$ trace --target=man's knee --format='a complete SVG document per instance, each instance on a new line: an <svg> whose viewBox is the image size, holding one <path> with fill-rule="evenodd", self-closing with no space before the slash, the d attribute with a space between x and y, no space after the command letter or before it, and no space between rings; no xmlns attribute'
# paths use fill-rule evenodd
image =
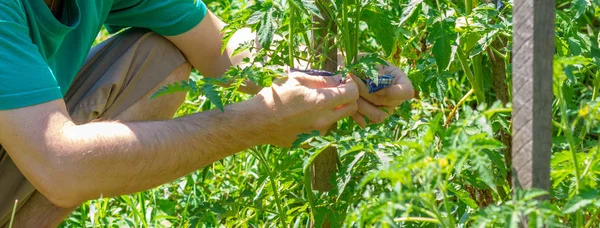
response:
<svg viewBox="0 0 600 228"><path fill-rule="evenodd" d="M135 35L126 34L129 36L138 37L138 44L140 48L138 50L142 52L147 52L149 55L145 55L145 58L156 58L159 60L164 60L164 58L173 58L183 56L182 52L170 41L164 37L153 32L148 30L136 29L132 31Z"/></svg>
<svg viewBox="0 0 600 228"><path fill-rule="evenodd" d="M100 48L91 51L89 59L69 92L66 100L72 118L78 123L84 123L98 119L119 119L125 121L165 119L166 116L172 115L183 101L185 95L177 94L169 97L174 99L157 98L149 99L151 95L163 86L188 79L192 68L183 54L176 46L167 39L147 29L129 29L100 44ZM131 110L149 112L145 114L130 114ZM153 105L154 110L148 110L147 104Z"/></svg>
<svg viewBox="0 0 600 228"><path fill-rule="evenodd" d="M160 88L174 83L188 80L190 76L192 67L188 62L186 62L175 69L172 73L140 99L121 113L114 119L122 121L140 121L163 120L172 118L175 113L184 101L186 96L185 92L174 93L153 98L152 97Z"/></svg>
<svg viewBox="0 0 600 228"><path fill-rule="evenodd" d="M138 41L139 48L135 56L143 56L146 64L158 63L155 65L147 65L144 67L161 67L173 69L168 75L164 75L162 79L156 86L151 89L140 99L124 111L118 115L115 119L123 121L156 120L162 120L171 118L185 99L186 93L178 93L166 95L155 98L151 98L153 94L163 87L175 83L189 80L190 75L193 67L178 48L174 44L164 37L148 30L135 30L132 32L141 34ZM154 77L160 77L157 73Z"/></svg>

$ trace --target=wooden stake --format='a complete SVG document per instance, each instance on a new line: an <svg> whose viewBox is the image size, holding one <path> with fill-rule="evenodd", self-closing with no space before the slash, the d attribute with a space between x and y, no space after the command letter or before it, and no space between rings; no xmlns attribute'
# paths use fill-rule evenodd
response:
<svg viewBox="0 0 600 228"><path fill-rule="evenodd" d="M321 69L332 72L337 71L338 62L337 61L337 49L333 38L337 32L337 26L330 20L334 20L328 16L323 8L329 6L322 0L316 0L316 5L320 8L323 19L313 16L313 23L314 28L313 33L313 48L317 53L314 54L318 57L323 56L325 51L327 57ZM330 181L337 170L337 164L338 158L337 149L333 147L328 147L313 161L312 168L312 189L320 191L329 191L332 187ZM337 129L337 125L334 124L330 131Z"/></svg>
<svg viewBox="0 0 600 228"><path fill-rule="evenodd" d="M323 70L333 72L337 71L338 64L337 60L338 52L334 38L337 33L337 27L330 17L325 13L326 11L325 7L329 7L325 0L315 0L316 5L320 8L322 19L313 15L313 35L312 46L315 51L315 57L319 58L322 56L327 56L321 68ZM313 161L311 169L311 186L313 190L325 192L330 191L332 187L330 181L337 170L338 156L337 148L333 147L328 147ZM314 224L314 221L311 222L311 227L316 225L318 227L330 227L329 219L325 218L324 224ZM329 131L333 131L337 129L337 124L334 124Z"/></svg>
<svg viewBox="0 0 600 228"><path fill-rule="evenodd" d="M513 176L513 186L519 189L538 188L546 190L550 190L550 164L552 135L552 110L553 92L552 88L553 60L555 49L554 40L555 0L514 0L513 24L514 31L513 42L513 142L512 148Z"/></svg>

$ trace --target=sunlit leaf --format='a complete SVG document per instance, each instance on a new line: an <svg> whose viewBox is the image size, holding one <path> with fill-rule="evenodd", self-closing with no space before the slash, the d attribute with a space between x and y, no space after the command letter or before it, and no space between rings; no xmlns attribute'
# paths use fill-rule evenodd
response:
<svg viewBox="0 0 600 228"><path fill-rule="evenodd" d="M432 48L432 52L435 58L439 71L444 71L448 69L450 63L452 51L452 46L456 38L456 34L451 31L448 23L444 21L436 22L432 27L431 34L434 38L434 43Z"/></svg>
<svg viewBox="0 0 600 228"><path fill-rule="evenodd" d="M424 0L411 0L409 4L405 7L404 7L400 20L400 25L403 25L415 12L416 11L423 1Z"/></svg>

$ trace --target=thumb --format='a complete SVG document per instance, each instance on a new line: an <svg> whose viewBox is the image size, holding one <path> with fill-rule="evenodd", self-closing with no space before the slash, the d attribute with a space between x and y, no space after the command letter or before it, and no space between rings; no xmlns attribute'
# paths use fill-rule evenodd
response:
<svg viewBox="0 0 600 228"><path fill-rule="evenodd" d="M351 103L356 103L359 97L359 90L357 85L355 81L351 77L347 77L348 80L346 82L335 87L327 88L321 88L317 90L326 96L327 100L327 105L334 107Z"/></svg>
<svg viewBox="0 0 600 228"><path fill-rule="evenodd" d="M356 82L354 78L351 74L348 74L346 77L345 83L343 84L348 84L353 87L357 87L358 89L358 84Z"/></svg>
<svg viewBox="0 0 600 228"><path fill-rule="evenodd" d="M310 88L326 88L335 87L341 84L342 80L340 75L330 76L314 76L298 72L294 72L289 75L292 79L296 80L299 84Z"/></svg>

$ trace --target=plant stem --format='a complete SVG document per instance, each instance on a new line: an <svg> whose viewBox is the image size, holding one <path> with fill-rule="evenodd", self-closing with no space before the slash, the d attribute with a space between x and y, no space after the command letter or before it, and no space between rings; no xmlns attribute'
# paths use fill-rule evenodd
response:
<svg viewBox="0 0 600 228"><path fill-rule="evenodd" d="M479 102L485 103L486 102L485 98L485 94L483 93L484 85L483 79L482 64L482 55L480 54L475 56L471 59L473 70L475 83L476 83L478 88L479 88L481 94L478 95L478 98Z"/></svg>
<svg viewBox="0 0 600 228"><path fill-rule="evenodd" d="M447 128L450 124L451 123L453 118L460 106L462 106L466 101L474 92L474 91L472 88L456 105L453 109L448 116L446 120L445 127Z"/></svg>
<svg viewBox="0 0 600 228"><path fill-rule="evenodd" d="M597 157L598 153L600 150L600 146L597 146L595 151L592 156L591 161L587 164L585 169L584 170L582 174L582 177L584 177L586 176Z"/></svg>
<svg viewBox="0 0 600 228"><path fill-rule="evenodd" d="M440 224L440 221L436 219L432 218L418 217L404 217L402 218L396 218L395 217L394 222L428 222L433 223Z"/></svg>
<svg viewBox="0 0 600 228"><path fill-rule="evenodd" d="M598 219L598 216L597 215L595 216L591 216L587 223L586 223L584 227L587 228L591 227L594 223L592 223ZM596 212L597 213L597 209Z"/></svg>
<svg viewBox="0 0 600 228"><path fill-rule="evenodd" d="M346 63L346 64L350 64L354 62L354 61L358 61L358 56L359 50L358 52L359 46L359 42L358 42L360 35L360 28L359 28L361 17L362 12L362 8L360 5L359 0L355 0L354 5L357 11L355 12L354 19L355 26L354 29L353 40L352 57L351 55L352 59L353 62Z"/></svg>
<svg viewBox="0 0 600 228"><path fill-rule="evenodd" d="M310 213L311 219L314 220L314 218L313 214L316 210L316 208L315 204L316 198L313 192L312 193L311 182L311 178L312 174L310 169L307 169L304 176L304 181L305 189L309 203L312 213Z"/></svg>
<svg viewBox="0 0 600 228"><path fill-rule="evenodd" d="M492 115L498 113L510 113L514 110L511 108L497 108L499 109L494 109L483 111L483 114L488 115Z"/></svg>
<svg viewBox="0 0 600 228"><path fill-rule="evenodd" d="M482 90L479 86L470 68L469 67L467 58L464 53L460 47L458 47L457 50L457 55L467 78L473 88L479 102L484 102L485 98L485 97Z"/></svg>
<svg viewBox="0 0 600 228"><path fill-rule="evenodd" d="M472 86L477 97L478 102L481 103L485 102L485 95L483 92L483 81L481 71L481 59L476 56L472 59L472 64L475 72L474 76L469 66L468 62L467 57L461 47L461 44L457 49L457 55L467 78ZM465 12L467 15L471 14L473 6L472 5L472 0L465 0ZM440 12L442 11L438 0L436 0Z"/></svg>
<svg viewBox="0 0 600 228"><path fill-rule="evenodd" d="M559 89L559 93L561 117L562 125L565 126L564 131L569 145L569 149L572 155L572 161L574 166L575 178L575 184L576 182L575 190L575 194L578 194L581 187L580 184L580 175L579 164L577 160L577 156L574 139L573 138L573 134L572 130L569 126L568 122L567 105L561 90Z"/></svg>
<svg viewBox="0 0 600 228"><path fill-rule="evenodd" d="M507 55L508 54L504 54L500 53L500 51L495 48L496 47L490 46L490 51L491 49L493 53L494 53L499 57L504 60L506 60L508 58Z"/></svg>
<svg viewBox="0 0 600 228"><path fill-rule="evenodd" d="M275 177L266 159L263 154L263 153L258 152L256 149L252 149L253 153L252 154L257 157L259 161L265 168L269 177L269 180L271 184L277 208L277 212L278 216L280 219L280 221L284 227L288 227L285 216L287 213L285 209L282 205L277 186L274 180ZM271 147L267 146L265 153L269 152Z"/></svg>
<svg viewBox="0 0 600 228"><path fill-rule="evenodd" d="M465 12L467 15L471 14L472 10L472 0L465 0Z"/></svg>
<svg viewBox="0 0 600 228"><path fill-rule="evenodd" d="M568 123L567 104L565 98L564 100L564 95L560 86L558 86L558 97L560 104L560 108L562 125L565 126L564 132L567 138L569 146L569 149L572 155L572 160L574 168L575 180L575 195L578 195L581 188L579 164L577 159L577 155L575 145L576 147L573 137L573 130ZM575 214L575 223L576 223L575 227L583 227L583 211L579 210Z"/></svg>
<svg viewBox="0 0 600 228"><path fill-rule="evenodd" d="M444 178L443 177L441 173L440 175L438 175L439 180L438 180L441 184L442 182L440 189L443 196L443 203L444 207L446 210L446 214L450 215L451 214L451 207L449 206L448 199L446 192L447 189L447 179ZM449 227L456 227L452 216L448 216ZM446 180L446 181L441 181L444 179Z"/></svg>
<svg viewBox="0 0 600 228"><path fill-rule="evenodd" d="M18 199L16 199L14 204L13 209L11 216L11 219L8 227L11 228L12 228L15 215L17 207L18 201Z"/></svg>
<svg viewBox="0 0 600 228"><path fill-rule="evenodd" d="M348 24L348 19L346 10L347 6L347 0L343 0L342 3L341 8L341 19L342 31L343 35L342 35L344 43L346 53L345 58L346 56L345 64L350 64L352 60L351 53L351 47L350 32Z"/></svg>
<svg viewBox="0 0 600 228"><path fill-rule="evenodd" d="M275 181L274 182L272 174L269 170L270 175L269 179L273 190L276 203L278 209L278 213L280 220L284 227L288 227L287 224L285 215L288 214L284 211L286 211L282 205L280 197L278 192L278 188Z"/></svg>
<svg viewBox="0 0 600 228"><path fill-rule="evenodd" d="M148 227L145 214L146 210L145 198L142 192L139 192L138 195L139 201L140 201L142 217L143 224L147 227Z"/></svg>
<svg viewBox="0 0 600 228"><path fill-rule="evenodd" d="M294 42L294 34L295 14L295 7L293 1L288 1L289 7L289 16L288 37L288 49L289 61L288 63L289 67L294 68L294 52L293 48Z"/></svg>
<svg viewBox="0 0 600 228"><path fill-rule="evenodd" d="M597 97L599 88L600 88L600 71L597 71L595 75L593 90L592 97L591 101L595 101Z"/></svg>

